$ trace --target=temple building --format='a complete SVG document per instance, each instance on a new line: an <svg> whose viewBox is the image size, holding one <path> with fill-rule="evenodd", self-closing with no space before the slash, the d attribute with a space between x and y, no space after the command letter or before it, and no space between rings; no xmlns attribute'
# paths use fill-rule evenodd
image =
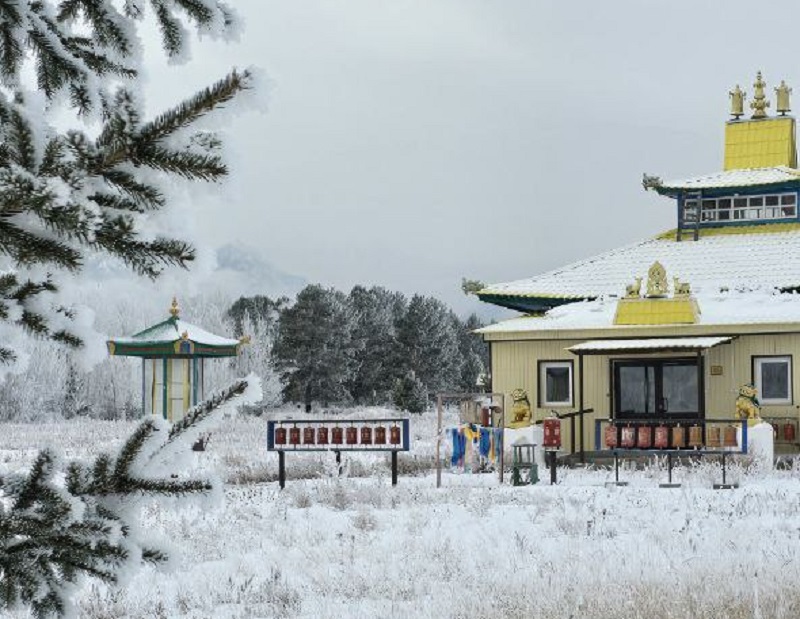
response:
<svg viewBox="0 0 800 619"><path fill-rule="evenodd" d="M800 354L800 215L798 208L800 173L797 164L795 119L789 115L791 89L783 82L775 89L775 115L770 115L766 83L759 72L751 101L738 85L730 93L732 118L725 125L724 162L720 172L675 181L644 175L643 187L665 197L676 211L675 228L651 238L526 279L487 286L477 293L481 300L519 311L524 315L479 330L491 348L491 391L509 394L518 389L527 390L536 420L555 412L575 421L563 427L569 451L592 451L598 443L600 419L650 421L655 424L689 424L734 417L736 397L744 384L755 385L763 419L772 420L777 429L776 450L792 451L795 447L800 400L800 378L792 363Z"/></svg>

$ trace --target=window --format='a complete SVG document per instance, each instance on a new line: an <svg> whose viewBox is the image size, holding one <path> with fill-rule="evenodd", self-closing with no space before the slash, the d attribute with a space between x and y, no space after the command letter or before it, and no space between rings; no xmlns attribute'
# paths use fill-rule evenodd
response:
<svg viewBox="0 0 800 619"><path fill-rule="evenodd" d="M702 200L700 216L702 222L709 223L734 220L745 221L797 219L797 197L795 193L777 194L759 195L734 198L732 202L730 197L722 198L706 198ZM690 199L685 201L685 220L692 218L697 210L698 204L697 200Z"/></svg>
<svg viewBox="0 0 800 619"><path fill-rule="evenodd" d="M764 356L762 357L753 357L753 365L754 383L758 392L757 396L762 404L792 404L792 379L791 356Z"/></svg>
<svg viewBox="0 0 800 619"><path fill-rule="evenodd" d="M539 361L539 402L541 407L552 406L573 406L573 361Z"/></svg>
<svg viewBox="0 0 800 619"><path fill-rule="evenodd" d="M614 390L614 412L616 417L638 418L653 415L672 415L683 418L688 417L700 417L702 412L700 397L698 363L696 359L672 359L656 360L622 360L613 362Z"/></svg>

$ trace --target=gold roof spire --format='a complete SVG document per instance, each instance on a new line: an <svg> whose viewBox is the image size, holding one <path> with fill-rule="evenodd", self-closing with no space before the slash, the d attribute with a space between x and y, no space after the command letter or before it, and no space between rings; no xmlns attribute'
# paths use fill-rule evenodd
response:
<svg viewBox="0 0 800 619"><path fill-rule="evenodd" d="M730 114L737 120L744 115L744 103L746 96L746 92L742 91L737 83L735 90L728 92L731 100L731 109Z"/></svg>
<svg viewBox="0 0 800 619"><path fill-rule="evenodd" d="M770 107L770 102L766 100L765 89L767 83L763 80L761 71L758 71L755 83L753 84L754 88L754 95L753 100L750 104L750 108L753 110L752 119L766 118L766 108Z"/></svg>
<svg viewBox="0 0 800 619"><path fill-rule="evenodd" d="M791 111L790 101L790 97L792 90L782 79L780 85L773 90L775 90L777 97L776 111L782 116L786 115L786 113Z"/></svg>
<svg viewBox="0 0 800 619"><path fill-rule="evenodd" d="M174 296L172 300L171 306L169 311L172 316L176 318L179 316L180 310L178 303L177 298Z"/></svg>

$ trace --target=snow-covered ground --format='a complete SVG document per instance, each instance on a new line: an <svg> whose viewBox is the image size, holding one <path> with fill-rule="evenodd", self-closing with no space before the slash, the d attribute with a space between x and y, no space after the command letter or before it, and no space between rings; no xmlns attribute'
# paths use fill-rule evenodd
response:
<svg viewBox="0 0 800 619"><path fill-rule="evenodd" d="M435 489L435 476L429 469L435 428L433 415L412 419L413 452L402 455L399 486L391 487L387 456L362 454L345 457L349 476L337 479L332 455L287 455L287 489L280 491L276 482L277 456L265 450L266 419L241 416L227 420L224 429L212 436L208 451L194 455L197 471L212 469L225 481L222 500L216 505L153 504L145 510L143 526L171 544L173 557L169 572L144 567L119 589L89 581L76 598L81 618L219 617L224 618L284 617L577 618L797 618L800 614L800 469L775 471L766 478L738 463L729 472L742 486L729 492L710 488L721 476L718 466L709 462L676 468L675 478L684 485L676 490L657 487L667 476L662 464L622 472L630 487L607 486L614 473L608 470L559 470L559 485L500 486L496 476L445 472L442 489ZM53 425L3 425L0 437L0 471L7 472L27 465L40 445L57 445L67 457L84 457L117 447L132 428L132 423L78 421ZM387 411L360 411L382 415Z"/></svg>

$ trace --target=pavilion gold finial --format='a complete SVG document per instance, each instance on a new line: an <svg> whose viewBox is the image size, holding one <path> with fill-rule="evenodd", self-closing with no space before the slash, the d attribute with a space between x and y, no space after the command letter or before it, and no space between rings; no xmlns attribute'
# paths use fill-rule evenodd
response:
<svg viewBox="0 0 800 619"><path fill-rule="evenodd" d="M782 79L780 85L774 89L777 95L776 110L781 116L785 116L787 112L791 112L790 97L792 90Z"/></svg>
<svg viewBox="0 0 800 619"><path fill-rule="evenodd" d="M647 294L647 298L654 298L663 297L667 295L667 280L665 268L657 261L648 269Z"/></svg>
<svg viewBox="0 0 800 619"><path fill-rule="evenodd" d="M766 108L770 107L770 102L766 100L765 89L767 83L763 80L761 71L758 71L756 81L753 85L754 87L754 99L750 104L750 108L754 111L751 118L755 119L766 118Z"/></svg>
<svg viewBox="0 0 800 619"><path fill-rule="evenodd" d="M179 317L180 310L177 299L176 297L173 297L170 309L169 311L172 316L176 318Z"/></svg>
<svg viewBox="0 0 800 619"><path fill-rule="evenodd" d="M739 85L737 84L733 91L729 91L729 95L731 100L731 107L730 114L737 120L744 115L744 103L746 96L746 92L742 91Z"/></svg>

